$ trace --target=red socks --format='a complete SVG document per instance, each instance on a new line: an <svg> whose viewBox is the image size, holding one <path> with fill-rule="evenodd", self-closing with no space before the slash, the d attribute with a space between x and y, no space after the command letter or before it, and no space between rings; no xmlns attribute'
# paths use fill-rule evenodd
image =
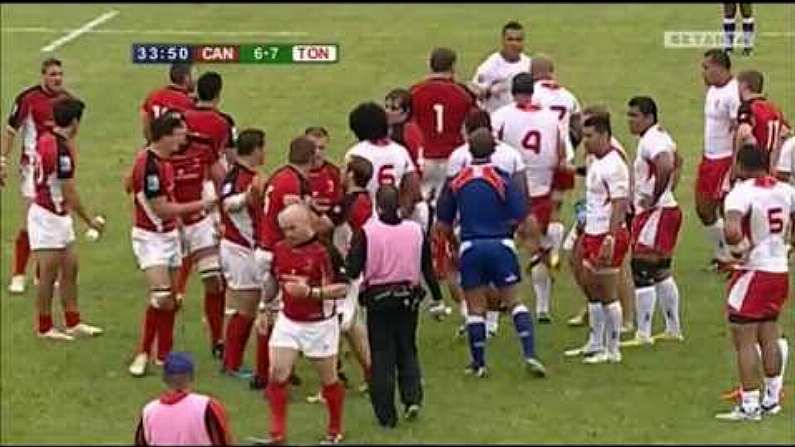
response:
<svg viewBox="0 0 795 447"><path fill-rule="evenodd" d="M210 330L211 338L211 344L215 344L223 339L223 325L224 317L225 295L225 291L222 290L217 293L210 293L205 291L204 302L204 310L206 319Z"/></svg>
<svg viewBox="0 0 795 447"><path fill-rule="evenodd" d="M13 275L25 275L26 268L30 255L30 249L28 233L26 230L20 230L15 241L15 253L14 257L15 261Z"/></svg>
<svg viewBox="0 0 795 447"><path fill-rule="evenodd" d="M159 309L157 318L157 335L158 351L157 356L158 360L165 361L166 357L171 350L173 345L173 332L176 312L174 309L170 310Z"/></svg>
<svg viewBox="0 0 795 447"><path fill-rule="evenodd" d="M188 279L193 266L192 257L186 257L182 259L181 266L177 277L175 286L174 291L176 295L185 295Z"/></svg>
<svg viewBox="0 0 795 447"><path fill-rule="evenodd" d="M157 331L158 317L159 311L150 305L147 307L143 323L142 337L138 352L149 354L151 353L151 348L155 338Z"/></svg>
<svg viewBox="0 0 795 447"><path fill-rule="evenodd" d="M67 328L71 328L75 326L80 323L80 313L76 311L75 312L69 311L64 312L65 319L65 323Z"/></svg>
<svg viewBox="0 0 795 447"><path fill-rule="evenodd" d="M255 374L262 380L267 380L269 375L269 349L268 344L270 336L270 328L267 334L264 335L258 332L257 335L257 346L256 365Z"/></svg>
<svg viewBox="0 0 795 447"><path fill-rule="evenodd" d="M325 399L329 417L327 432L330 435L336 435L342 433L342 422L343 406L345 395L345 389L339 381L337 381L330 385L324 385L322 391L322 395Z"/></svg>
<svg viewBox="0 0 795 447"><path fill-rule="evenodd" d="M48 314L49 315L38 314L38 333L43 334L50 330L53 327L52 316Z"/></svg>
<svg viewBox="0 0 795 447"><path fill-rule="evenodd" d="M245 351L245 347L253 325L254 319L251 317L243 315L239 313L235 313L230 319L226 329L226 338L224 344L223 366L226 371L237 371L241 366Z"/></svg>
<svg viewBox="0 0 795 447"><path fill-rule="evenodd" d="M277 383L272 382L268 384L265 392L268 400L271 413L270 416L270 434L272 438L284 438L286 431L287 401L288 399L287 382Z"/></svg>

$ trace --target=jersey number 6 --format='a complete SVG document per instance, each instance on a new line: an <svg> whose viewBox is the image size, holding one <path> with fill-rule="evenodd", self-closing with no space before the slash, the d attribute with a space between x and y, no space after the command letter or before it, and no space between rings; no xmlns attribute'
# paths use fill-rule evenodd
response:
<svg viewBox="0 0 795 447"><path fill-rule="evenodd" d="M394 165L390 164L385 165L381 166L378 172L377 179L379 185L389 184L394 186L395 182Z"/></svg>

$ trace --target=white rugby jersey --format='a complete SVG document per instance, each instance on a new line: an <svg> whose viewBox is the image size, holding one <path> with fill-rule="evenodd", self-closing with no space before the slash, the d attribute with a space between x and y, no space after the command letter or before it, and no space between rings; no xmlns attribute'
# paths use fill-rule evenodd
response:
<svg viewBox="0 0 795 447"><path fill-rule="evenodd" d="M380 185L385 184L393 184L399 187L404 176L408 173L414 172L415 168L407 149L401 145L388 139L373 141L361 141L349 149L345 156L346 162L354 155L367 159L373 166L373 175L367 186L373 200Z"/></svg>
<svg viewBox="0 0 795 447"><path fill-rule="evenodd" d="M733 122L737 120L739 106L741 102L739 95L738 84L735 78L732 79L722 86L710 86L707 91L704 108L705 122L704 147L704 156L709 159L717 159L729 157L733 155L734 133L731 127Z"/></svg>
<svg viewBox="0 0 795 447"><path fill-rule="evenodd" d="M512 103L503 107L492 115L492 125L497 132L498 138L513 147L521 153L526 167L525 171L528 179L528 189L530 196L535 197L550 194L554 172L561 163L560 145L564 142L565 136L557 114L551 110L534 104L528 105L520 105L516 103Z"/></svg>
<svg viewBox="0 0 795 447"><path fill-rule="evenodd" d="M492 87L496 83L503 90L499 93L491 96L488 99L479 101L479 105L488 112L492 113L500 108L512 102L512 98L511 89L513 77L517 74L524 72L529 73L531 65L531 59L524 54L521 54L519 60L515 62L510 62L504 59L500 52L495 52L486 59L477 69L473 77L472 81L482 89L487 89Z"/></svg>
<svg viewBox="0 0 795 447"><path fill-rule="evenodd" d="M778 161L776 168L778 172L786 173L790 174L790 183L795 184L795 161L795 136L789 138L782 144Z"/></svg>
<svg viewBox="0 0 795 447"><path fill-rule="evenodd" d="M636 208L640 209L640 200L642 196L653 196L656 179L653 161L659 153L670 152L675 158L676 145L669 134L659 124L655 124L645 131L639 139L634 164L634 201ZM672 207L678 205L671 190L673 179L673 175L656 205L662 207Z"/></svg>
<svg viewBox="0 0 795 447"><path fill-rule="evenodd" d="M594 157L590 166L587 171L586 182L586 218L585 233L591 235L600 235L609 232L612 209L612 200L624 198L629 199L630 192L629 169L619 150L613 149L600 158Z"/></svg>
<svg viewBox="0 0 795 447"><path fill-rule="evenodd" d="M788 271L788 243L792 222L792 215L795 211L795 188L770 176L737 182L724 200L724 212L737 211L743 214L743 231L751 244L751 248L747 260L741 265L740 269L782 273Z"/></svg>
<svg viewBox="0 0 795 447"><path fill-rule="evenodd" d="M580 104L574 94L553 80L539 80L534 83L533 101L539 104L543 107L549 108L556 112L563 127L566 145L566 160L570 162L574 161L574 147L569 137L570 119L573 114L581 111Z"/></svg>
<svg viewBox="0 0 795 447"><path fill-rule="evenodd" d="M524 170L525 166L521 154L511 146L501 141L497 141L494 152L491 156L491 163L498 168L512 176L516 173ZM467 142L454 150L449 159L447 165L447 177L452 177L456 175L471 164L473 158Z"/></svg>

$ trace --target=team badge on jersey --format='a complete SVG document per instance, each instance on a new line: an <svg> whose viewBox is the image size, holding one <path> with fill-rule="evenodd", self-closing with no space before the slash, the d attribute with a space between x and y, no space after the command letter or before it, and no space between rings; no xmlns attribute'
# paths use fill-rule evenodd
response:
<svg viewBox="0 0 795 447"><path fill-rule="evenodd" d="M151 191L158 191L160 188L160 184L159 179L157 175L151 175L147 176L146 181L147 189Z"/></svg>
<svg viewBox="0 0 795 447"><path fill-rule="evenodd" d="M59 169L63 172L68 172L72 170L72 162L70 157L66 155L63 155L59 157Z"/></svg>

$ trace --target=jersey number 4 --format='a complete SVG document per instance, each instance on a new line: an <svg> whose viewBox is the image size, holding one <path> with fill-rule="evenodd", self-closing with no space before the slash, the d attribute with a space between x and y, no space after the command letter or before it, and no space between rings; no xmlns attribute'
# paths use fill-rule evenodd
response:
<svg viewBox="0 0 795 447"><path fill-rule="evenodd" d="M529 130L525 135L521 143L523 147L527 150L533 151L537 154L540 153L541 143L541 135L539 131L535 130Z"/></svg>

